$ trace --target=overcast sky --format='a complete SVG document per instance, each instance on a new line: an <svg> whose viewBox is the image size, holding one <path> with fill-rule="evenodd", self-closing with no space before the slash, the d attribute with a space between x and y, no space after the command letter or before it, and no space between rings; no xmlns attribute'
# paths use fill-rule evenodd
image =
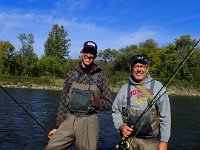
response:
<svg viewBox="0 0 200 150"><path fill-rule="evenodd" d="M67 37L71 39L70 55L74 58L77 58L84 42L88 40L92 40L96 42L100 50L103 50L107 48L118 49L133 44L138 44L150 38L154 39L160 46L163 46L174 41L174 39L179 38L181 35L190 34L192 38L200 38L200 1L198 0L0 0L0 41L10 41L18 51L21 45L17 35L23 33L27 34L32 33L35 41L34 48L36 54L40 57L44 54L44 42L48 39L48 34L51 30L54 24L63 25L69 36Z"/></svg>

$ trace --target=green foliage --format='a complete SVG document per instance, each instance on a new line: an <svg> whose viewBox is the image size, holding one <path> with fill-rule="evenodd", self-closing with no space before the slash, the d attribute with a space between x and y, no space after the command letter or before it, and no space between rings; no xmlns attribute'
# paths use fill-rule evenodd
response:
<svg viewBox="0 0 200 150"><path fill-rule="evenodd" d="M22 34L18 34L18 37L22 45L22 47L20 49L20 54L24 57L26 57L34 55L34 50L33 45L35 41L34 42L34 37L32 33L31 33L27 35L24 33L20 33Z"/></svg>
<svg viewBox="0 0 200 150"><path fill-rule="evenodd" d="M5 74L9 72L9 61L8 61L13 55L15 47L9 42L5 41L7 42L3 41L0 41L0 74Z"/></svg>
<svg viewBox="0 0 200 150"><path fill-rule="evenodd" d="M44 45L45 49L45 57L56 57L60 59L65 60L67 56L68 58L69 53L69 49L70 45L69 42L72 40L68 39L67 40L68 33L65 31L63 26L59 27L60 26L56 24L54 25L53 25L52 29L49 33L49 36L47 40Z"/></svg>
<svg viewBox="0 0 200 150"><path fill-rule="evenodd" d="M9 75L16 76L21 76L23 73L24 67L22 59L22 56L20 54L16 53L14 55L8 59L7 60L7 73L5 74Z"/></svg>
<svg viewBox="0 0 200 150"><path fill-rule="evenodd" d="M150 70L151 74L155 77L159 77L160 73L159 74L158 70L160 67L162 61L160 57L157 57L161 55L162 51L163 50L157 47L157 43L152 39L149 39L139 44L139 50L138 54L143 54L147 55L150 65Z"/></svg>
<svg viewBox="0 0 200 150"><path fill-rule="evenodd" d="M10 42L6 41L0 41L0 55L3 56L7 56L12 55L13 52L15 48Z"/></svg>
<svg viewBox="0 0 200 150"><path fill-rule="evenodd" d="M120 49L118 55L117 54L116 59L114 59L112 71L115 72L115 71L130 72L130 60L132 56L138 53L137 45L132 45L128 46L124 48Z"/></svg>
<svg viewBox="0 0 200 150"><path fill-rule="evenodd" d="M33 45L35 41L34 42L34 37L32 33L31 33L27 35L23 33L19 34L18 33L18 37L22 45L20 49L19 53L16 53L13 59L13 60L16 64L17 65L12 65L13 70L15 70L14 74L20 74L24 76L35 76L34 71L32 71L34 67L34 63L38 61L38 57L34 52L34 50ZM20 67L20 72L17 71L17 67ZM12 61L11 59L10 61Z"/></svg>
<svg viewBox="0 0 200 150"><path fill-rule="evenodd" d="M162 51L159 56L160 60L160 66L158 66L157 70L156 70L158 74L157 73L157 77L162 78L167 78L172 75L170 74L174 72L178 65L178 63L176 59L176 55L177 55L175 50L175 46L171 44L170 44L166 47L162 48Z"/></svg>
<svg viewBox="0 0 200 150"><path fill-rule="evenodd" d="M44 76L48 76L61 77L64 71L62 65L63 67L63 64L60 59L59 59L56 57L43 57L40 61L40 63L38 67L41 70L42 74L40 75Z"/></svg>
<svg viewBox="0 0 200 150"><path fill-rule="evenodd" d="M78 64L80 60L77 60L69 59L65 61L64 66L63 65L64 71L62 77L65 78L68 72L74 69Z"/></svg>
<svg viewBox="0 0 200 150"><path fill-rule="evenodd" d="M174 43L170 44L165 47L161 48L158 47L156 42L155 41L151 39L144 42L140 43L138 47L134 45L128 46L124 48L120 49L118 54L113 60L106 64L104 63L100 63L103 64L103 69L107 72L112 83L113 84L123 83L124 80L121 78L126 78L122 75L124 74L124 75L129 73L130 62L130 58L132 55L139 54L146 54L150 63L150 72L153 77L156 78L166 79L170 77L175 71L180 64L180 63L186 56L191 49L195 42L195 41L191 39L188 35L184 35L186 36L182 36L178 39L176 39ZM193 55L187 62L187 63L178 73L175 77L175 79L186 81L199 81L200 73L199 74L200 62L200 53L198 49ZM183 53L183 48L187 52ZM123 74L119 74L120 71ZM109 52L108 50L105 52ZM179 56L182 55L182 57ZM195 82L198 83L200 82Z"/></svg>
<svg viewBox="0 0 200 150"><path fill-rule="evenodd" d="M151 39L148 39L144 42L139 43L139 48L146 48L152 50L158 47L158 45L155 40Z"/></svg>
<svg viewBox="0 0 200 150"><path fill-rule="evenodd" d="M190 35L184 35L179 38L180 39L175 39L175 49L177 52L177 57L176 57L178 64L183 60L192 48L196 42L196 41L190 38ZM190 59L188 59L188 60L184 65L184 67L182 67L178 74L177 79L181 80L185 80L190 81L192 78L192 73L190 69L191 66L196 65L193 62L193 58L195 57L190 57Z"/></svg>
<svg viewBox="0 0 200 150"><path fill-rule="evenodd" d="M34 80L30 81L40 84L45 84L57 86L63 86L63 80L68 72L72 70L78 63L81 59L70 59L69 53L70 39L66 39L68 35L63 26L59 27L56 23L53 27L45 44L45 56L40 59L38 57L34 52L33 46L34 38L32 34L27 35L23 34L19 34L18 37L20 39L22 46L18 52L16 52L14 46L8 42L0 41L0 74L7 77L12 76L16 76L13 78L20 81L17 82L23 82L20 78L31 79L27 77L37 77L38 80ZM184 35L177 39L176 39L171 43L163 47L159 47L157 43L153 39L149 39L136 45L130 45L118 50L108 48L102 51L99 51L98 56L95 62L100 65L103 71L108 77L112 87L119 88L122 84L127 83L130 72L130 59L133 55L140 54L146 54L150 63L150 72L153 78L159 79L163 84L171 76L194 45L196 41L189 36L191 35ZM199 87L200 77L200 50L198 47L195 52L188 60L175 77L171 84L184 87L188 86ZM28 85L28 81L25 81Z"/></svg>
<svg viewBox="0 0 200 150"><path fill-rule="evenodd" d="M106 49L103 51L98 52L98 57L99 59L104 61L105 62L111 62L112 61L118 56L119 52L118 51L114 49L112 51L109 47L108 49Z"/></svg>
<svg viewBox="0 0 200 150"><path fill-rule="evenodd" d="M124 84L128 82L128 80L130 73L126 72L119 71L115 72L114 74L111 74L113 75L109 77L110 81L111 84L117 86L122 86L120 85Z"/></svg>

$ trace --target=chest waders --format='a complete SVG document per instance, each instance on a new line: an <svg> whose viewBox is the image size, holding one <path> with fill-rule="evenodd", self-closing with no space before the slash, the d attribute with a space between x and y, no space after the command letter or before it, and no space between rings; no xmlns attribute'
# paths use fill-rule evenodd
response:
<svg viewBox="0 0 200 150"><path fill-rule="evenodd" d="M94 75L91 75L91 79L92 79L90 84L83 84L79 83L80 76L78 72L76 72L74 81L73 81L69 91L69 109L72 114L77 115L84 115L94 113L95 108L91 106L92 101L94 96L97 97L101 96L100 95L100 91L98 87L97 86L97 80L99 73L95 73Z"/></svg>
<svg viewBox="0 0 200 150"><path fill-rule="evenodd" d="M127 107L122 109L122 117L124 122L130 127L132 126L134 130L134 131L130 136L134 138L141 138L143 139L154 138L158 135L159 131L159 122L158 111L157 106L153 105L151 109L149 109L148 113L147 113L140 118L140 116L143 112L142 110L138 110L134 109L135 108L131 106L130 97L130 91L131 86L132 85L128 84L127 97ZM148 104L153 100L153 96L149 93L153 93L154 86L155 84L155 80L152 80L150 87L150 91L149 92L144 88L140 85L134 85L135 87L145 94L148 98ZM129 149L131 145L127 140L125 140L120 144L121 146L120 150L121 149Z"/></svg>

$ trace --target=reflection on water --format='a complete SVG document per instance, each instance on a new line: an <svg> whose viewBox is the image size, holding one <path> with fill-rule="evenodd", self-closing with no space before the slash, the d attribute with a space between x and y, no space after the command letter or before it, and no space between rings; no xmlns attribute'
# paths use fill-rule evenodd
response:
<svg viewBox="0 0 200 150"><path fill-rule="evenodd" d="M37 150L43 150L46 145L48 141L47 134L38 124L34 122L32 118L26 114L26 112L19 107L5 92L0 89L0 121L1 119L0 128L0 150L28 150L32 149ZM170 96L172 113L172 135L169 143L168 150L195 150L200 148L200 130L199 132L200 124L200 97L172 96ZM11 95L43 126L48 131L54 128L57 109L59 103L61 91L45 90L17 89L11 88L6 88ZM111 116L111 112L99 112L100 124L100 134L98 150L109 150L115 149L115 144L119 141L119 136L113 125Z"/></svg>

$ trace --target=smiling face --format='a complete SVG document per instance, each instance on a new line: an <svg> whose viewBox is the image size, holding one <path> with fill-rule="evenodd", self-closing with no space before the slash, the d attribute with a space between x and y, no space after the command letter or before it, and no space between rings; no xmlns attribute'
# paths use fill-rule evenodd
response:
<svg viewBox="0 0 200 150"><path fill-rule="evenodd" d="M89 53L85 53L81 52L80 55L82 59L82 63L83 67L85 67L91 64L95 58L95 56Z"/></svg>
<svg viewBox="0 0 200 150"><path fill-rule="evenodd" d="M149 68L147 64L139 63L139 62L135 64L134 64L132 68L131 67L132 74L136 81L138 81L138 83L142 83L147 79L147 75Z"/></svg>

